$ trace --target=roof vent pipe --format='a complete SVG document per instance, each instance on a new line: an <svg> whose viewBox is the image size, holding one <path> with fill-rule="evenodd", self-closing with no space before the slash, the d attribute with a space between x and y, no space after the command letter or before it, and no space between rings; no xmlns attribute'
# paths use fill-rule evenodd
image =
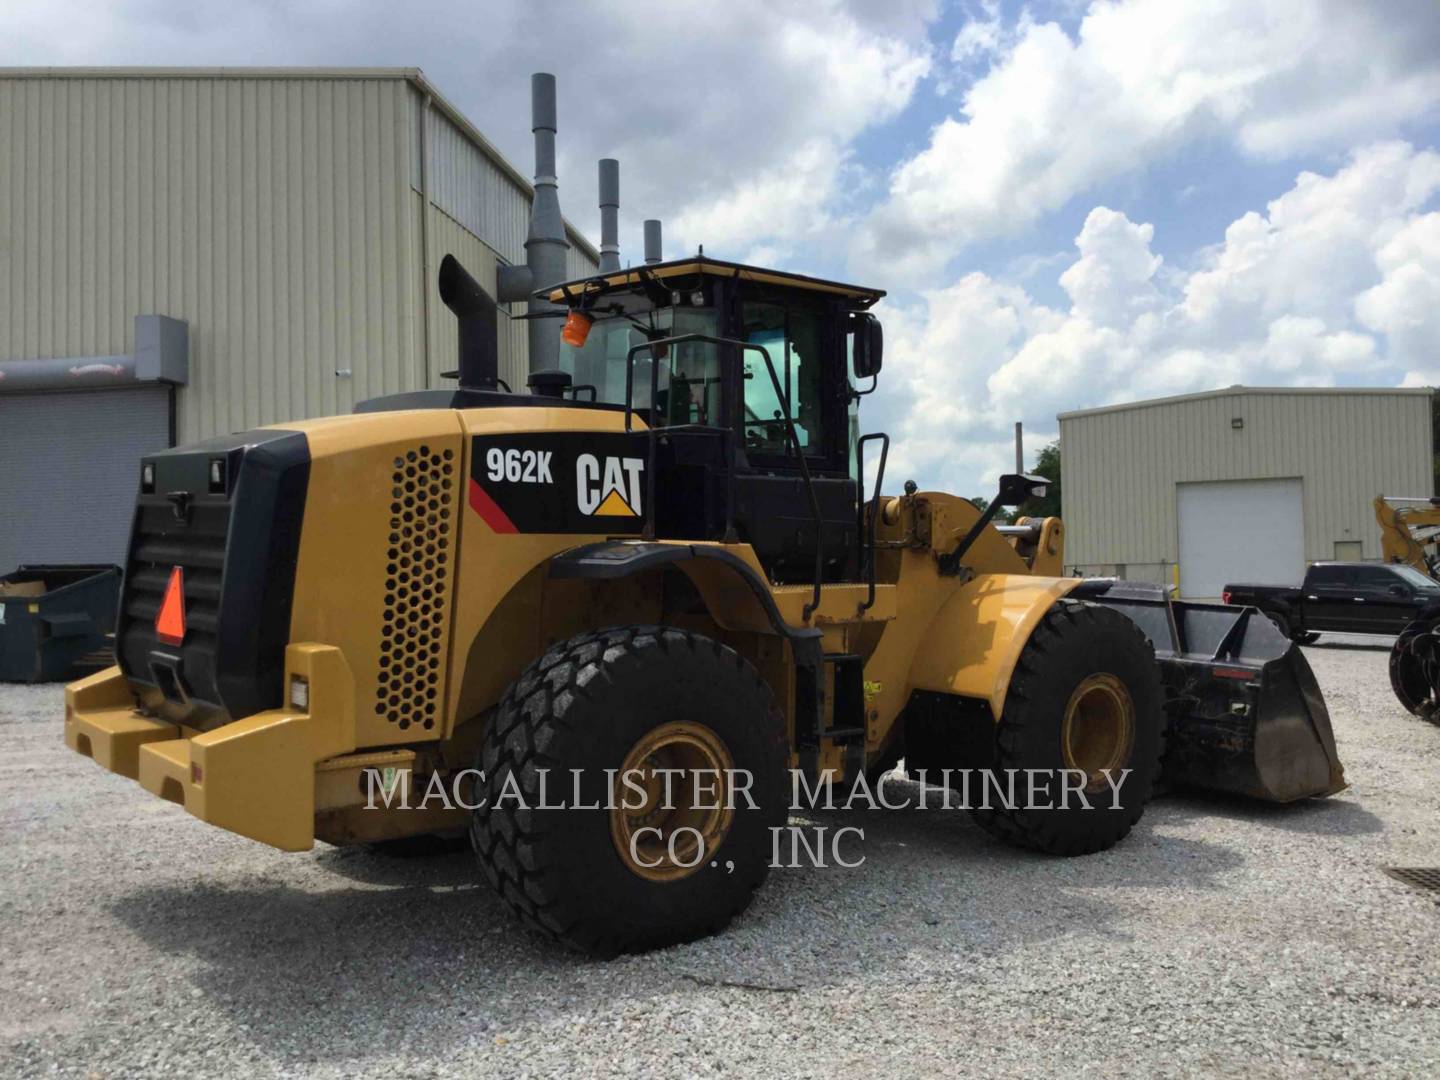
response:
<svg viewBox="0 0 1440 1080"><path fill-rule="evenodd" d="M649 265L662 262L662 226L660 221L656 219L648 219L643 222L644 242L644 262Z"/></svg>
<svg viewBox="0 0 1440 1080"><path fill-rule="evenodd" d="M447 254L439 267L438 286L441 300L456 316L458 323L458 372L444 374L456 376L463 387L487 390L496 390L498 378L498 363L497 306L483 288L452 255Z"/></svg>
<svg viewBox="0 0 1440 1080"><path fill-rule="evenodd" d="M621 270L618 239L619 183L619 163L616 159L604 158L598 164L599 207L601 218L601 238L599 268L601 274Z"/></svg>
<svg viewBox="0 0 1440 1080"><path fill-rule="evenodd" d="M555 144L557 125L556 86L554 74L538 73L531 76L532 100L532 128L535 151L534 193L527 239L525 267L501 267L497 269L497 292L501 301L527 300L529 371L552 369L558 366L561 320L544 314L565 310L560 306L534 297L533 292L565 281L569 245L559 204Z"/></svg>

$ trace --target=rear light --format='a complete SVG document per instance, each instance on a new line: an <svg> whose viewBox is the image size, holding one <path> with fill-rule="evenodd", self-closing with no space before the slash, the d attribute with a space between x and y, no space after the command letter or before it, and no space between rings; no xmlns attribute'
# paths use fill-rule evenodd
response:
<svg viewBox="0 0 1440 1080"><path fill-rule="evenodd" d="M142 493L153 493L155 489L155 467L153 462L147 462L142 464L141 477L141 487Z"/></svg>
<svg viewBox="0 0 1440 1080"><path fill-rule="evenodd" d="M289 694L289 699L291 706L299 710L308 711L310 698L308 681L304 676L294 675L290 679Z"/></svg>
<svg viewBox="0 0 1440 1080"><path fill-rule="evenodd" d="M1231 594L1228 590L1222 590L1222 603L1228 605L1232 603Z"/></svg>

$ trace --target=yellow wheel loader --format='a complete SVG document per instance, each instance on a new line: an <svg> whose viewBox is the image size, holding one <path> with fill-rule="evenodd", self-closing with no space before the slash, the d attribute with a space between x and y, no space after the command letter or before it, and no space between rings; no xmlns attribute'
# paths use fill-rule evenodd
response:
<svg viewBox="0 0 1440 1080"><path fill-rule="evenodd" d="M766 876L797 790L845 789L904 759L937 787L979 769L992 778L1044 776L1052 799L985 801L974 818L1002 840L1063 856L1101 851L1122 839L1140 817L1159 777L1282 801L1330 793L1344 786L1324 703L1301 654L1256 610L1172 602L1162 588L1062 576L1059 519L993 525L999 507L1023 505L1045 479L1009 474L987 512L941 491L882 495L888 437L852 438L857 405L882 370L881 291L698 256L615 271L541 291L566 322L558 369L533 371L525 393L499 386L495 301L452 257L440 269L441 296L460 320L459 387L369 401L356 414L253 430L144 458L116 638L118 666L66 689L66 744L203 820L286 851L468 830L486 878L526 924L596 955L660 946L718 930L743 909Z"/></svg>

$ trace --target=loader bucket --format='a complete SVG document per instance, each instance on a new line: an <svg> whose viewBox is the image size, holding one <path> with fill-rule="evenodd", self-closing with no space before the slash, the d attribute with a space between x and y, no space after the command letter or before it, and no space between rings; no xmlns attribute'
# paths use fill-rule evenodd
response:
<svg viewBox="0 0 1440 1080"><path fill-rule="evenodd" d="M1337 752L1329 715L1315 677L1301 650L1256 608L1171 600L1162 586L1096 581L1071 594L1122 611L1151 640L1161 669L1170 723L1164 775L1171 783L1213 789L1278 802L1334 794L1347 786Z"/></svg>

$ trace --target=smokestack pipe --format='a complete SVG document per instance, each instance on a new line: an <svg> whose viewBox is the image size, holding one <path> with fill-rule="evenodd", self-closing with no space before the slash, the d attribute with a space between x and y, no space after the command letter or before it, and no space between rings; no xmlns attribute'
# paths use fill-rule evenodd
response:
<svg viewBox="0 0 1440 1080"><path fill-rule="evenodd" d="M599 159L598 169L599 208L601 215L601 237L599 270L603 273L621 270L618 239L619 185L619 162L613 158Z"/></svg>
<svg viewBox="0 0 1440 1080"><path fill-rule="evenodd" d="M556 82L553 74L537 73L532 76L532 129L534 136L536 165L531 220L526 244L527 262L532 274L531 292L557 284L566 278L566 256L569 249L559 203L555 145L557 125ZM539 314L562 310L561 306L532 298L529 302L529 368L531 372L558 367L561 321L557 318L534 318Z"/></svg>
<svg viewBox="0 0 1440 1080"><path fill-rule="evenodd" d="M644 240L644 263L649 264L654 264L662 261L662 228L661 221L656 219L648 219L643 222Z"/></svg>
<svg viewBox="0 0 1440 1080"><path fill-rule="evenodd" d="M544 72L532 75L532 128L535 150L534 192L526 248L526 265L497 267L497 292L501 302L527 301L529 371L558 368L561 318L535 316L563 311L563 307L533 298L533 293L566 280L568 243L559 204L555 147L557 117L555 76Z"/></svg>
<svg viewBox="0 0 1440 1080"><path fill-rule="evenodd" d="M461 386L492 391L498 386L498 320L496 303L452 255L447 254L440 265L438 284L441 301L456 315L458 326L458 378Z"/></svg>

